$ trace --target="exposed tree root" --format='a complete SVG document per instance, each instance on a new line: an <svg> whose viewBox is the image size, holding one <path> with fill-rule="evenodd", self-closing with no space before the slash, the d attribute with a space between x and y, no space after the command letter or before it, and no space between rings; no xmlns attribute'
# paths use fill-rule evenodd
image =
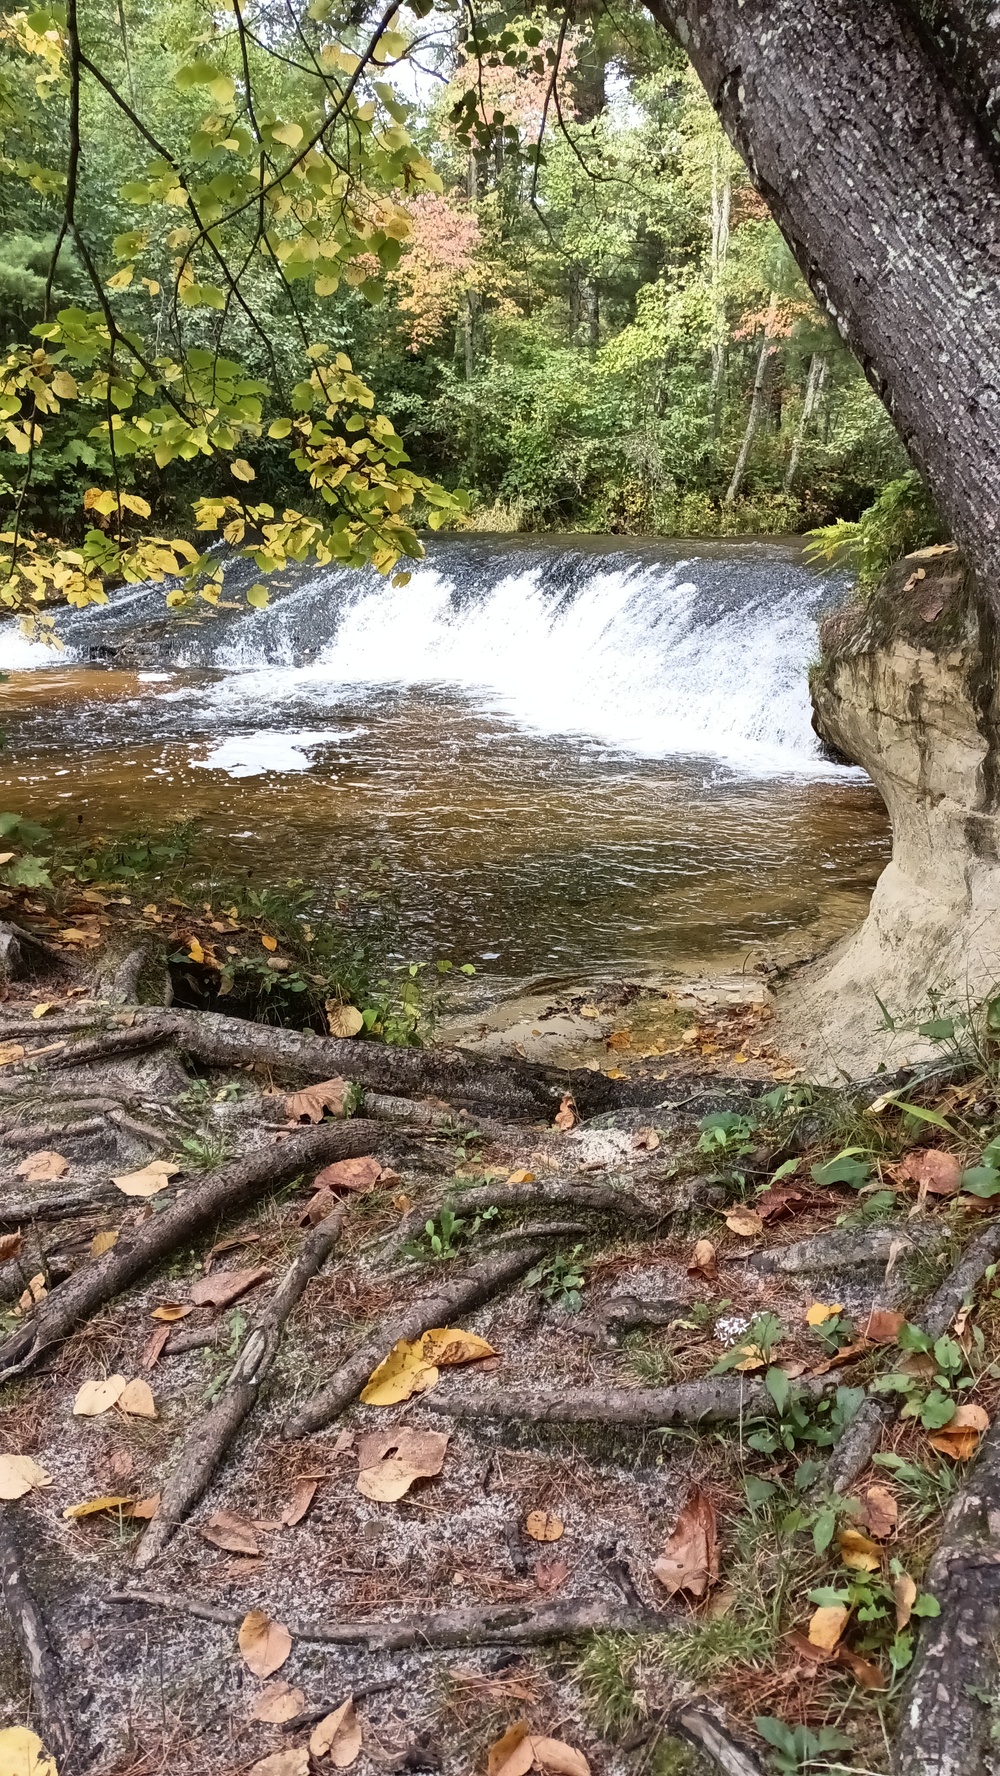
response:
<svg viewBox="0 0 1000 1776"><path fill-rule="evenodd" d="M287 1142L243 1156L179 1193L171 1206L134 1230L125 1231L111 1250L58 1285L39 1306L25 1325L0 1343L0 1382L23 1373L37 1362L43 1353L66 1338L80 1321L132 1283L196 1234L298 1174L340 1158L361 1156L371 1151L380 1134L376 1124L357 1122L324 1123L289 1138Z"/></svg>
<svg viewBox="0 0 1000 1776"><path fill-rule="evenodd" d="M696 1698L673 1707L667 1718L668 1729L675 1735L688 1740L715 1763L725 1776L764 1776L762 1767L756 1758L729 1733L718 1710L703 1698Z"/></svg>
<svg viewBox="0 0 1000 1776"><path fill-rule="evenodd" d="M358 1621L288 1625L292 1639L338 1645L363 1644L372 1652L387 1652L415 1648L449 1648L533 1644L610 1631L632 1633L662 1629L669 1618L651 1609L624 1606L620 1600L601 1600L585 1602L562 1601L534 1606L518 1603L426 1613L394 1621ZM223 1608L175 1594L130 1590L111 1593L106 1601L121 1604L144 1604L163 1610L186 1613L222 1625L239 1625L244 1612Z"/></svg>
<svg viewBox="0 0 1000 1776"><path fill-rule="evenodd" d="M51 1194L14 1196L3 1193L0 1197L0 1231L14 1229L36 1222L52 1222L64 1220L78 1213L114 1204L120 1206L123 1200L121 1194L113 1185L94 1183L81 1185L74 1189Z"/></svg>
<svg viewBox="0 0 1000 1776"><path fill-rule="evenodd" d="M555 1394L519 1394L515 1390L437 1397L427 1401L429 1409L457 1418L516 1420L540 1423L602 1423L656 1427L677 1424L696 1425L738 1421L742 1417L772 1416L777 1408L762 1382L726 1376L676 1384L665 1388L607 1389L567 1389ZM837 1385L840 1377L833 1373L820 1378L803 1378L795 1386L816 1399Z"/></svg>
<svg viewBox="0 0 1000 1776"><path fill-rule="evenodd" d="M341 1202L309 1235L256 1324L245 1339L233 1368L212 1408L191 1426L174 1470L163 1489L158 1510L148 1527L135 1556L136 1567L144 1570L154 1562L207 1487L258 1397L275 1361L285 1325L312 1278L319 1272L339 1238L347 1207Z"/></svg>
<svg viewBox="0 0 1000 1776"><path fill-rule="evenodd" d="M448 1190L437 1202L416 1207L408 1212L390 1237L393 1250L398 1250L421 1232L427 1219L438 1214L444 1206L461 1215L476 1215L494 1208L504 1211L520 1208L576 1208L617 1217L648 1230L671 1213L673 1208L662 1211L648 1204L624 1187L582 1183L565 1179L554 1178L532 1184L516 1185L497 1184L465 1191Z"/></svg>
<svg viewBox="0 0 1000 1776"><path fill-rule="evenodd" d="M940 1603L940 1615L924 1622L902 1712L894 1759L897 1776L982 1776L994 1718L989 1698L996 1693L1000 1636L1000 1418L985 1439L969 1480L948 1510L939 1545L926 1574L925 1585Z"/></svg>
<svg viewBox="0 0 1000 1776"><path fill-rule="evenodd" d="M72 1776L82 1765L83 1748L73 1720L60 1668L43 1618L26 1577L21 1549L23 1540L36 1540L37 1532L29 1529L26 1535L19 1534L19 1521L16 1508L11 1502L0 1502L0 1587L14 1634L29 1674L32 1702L37 1718L39 1736L50 1754L55 1757L61 1776Z"/></svg>
<svg viewBox="0 0 1000 1776"><path fill-rule="evenodd" d="M432 1327L448 1325L453 1317L469 1311L527 1272L544 1254L545 1246L533 1245L488 1260L421 1297L384 1326L376 1337L369 1340L342 1365L326 1386L319 1391L287 1420L281 1432L286 1439L301 1438L325 1427L355 1399L373 1371L399 1339L414 1339Z"/></svg>

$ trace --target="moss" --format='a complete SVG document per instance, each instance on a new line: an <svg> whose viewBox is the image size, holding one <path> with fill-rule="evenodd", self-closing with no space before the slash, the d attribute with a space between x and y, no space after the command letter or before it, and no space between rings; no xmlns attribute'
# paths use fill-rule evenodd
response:
<svg viewBox="0 0 1000 1776"><path fill-rule="evenodd" d="M894 564L869 592L856 591L854 602L830 614L820 625L821 658L810 670L810 688L829 686L837 662L864 654L899 640L937 653L973 642L975 617L975 590L971 571L955 547L945 546L917 551Z"/></svg>

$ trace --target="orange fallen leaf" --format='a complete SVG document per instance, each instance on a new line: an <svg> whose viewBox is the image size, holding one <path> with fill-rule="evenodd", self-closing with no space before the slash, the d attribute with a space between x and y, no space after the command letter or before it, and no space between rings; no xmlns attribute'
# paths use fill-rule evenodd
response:
<svg viewBox="0 0 1000 1776"><path fill-rule="evenodd" d="M184 1318L194 1310L192 1303L181 1304L175 1303L170 1303L159 1306L151 1311L151 1317L157 1321L172 1324Z"/></svg>
<svg viewBox="0 0 1000 1776"><path fill-rule="evenodd" d="M271 953L275 952L278 947L278 940L272 936L266 934L261 936L261 943L265 950Z"/></svg>
<svg viewBox="0 0 1000 1776"><path fill-rule="evenodd" d="M525 1522L525 1531L532 1540L547 1543L559 1540L564 1532L564 1524L559 1517L542 1509L537 1509L528 1513Z"/></svg>
<svg viewBox="0 0 1000 1776"><path fill-rule="evenodd" d="M529 1184L536 1182L536 1176L531 1170L515 1170L510 1173L506 1181L510 1185Z"/></svg>
<svg viewBox="0 0 1000 1776"><path fill-rule="evenodd" d="M291 1500L282 1513L281 1521L282 1527L292 1527L298 1524L307 1514L321 1480L324 1476L307 1476L299 1479L294 1486Z"/></svg>
<svg viewBox="0 0 1000 1776"><path fill-rule="evenodd" d="M148 1383L142 1378L131 1379L115 1401L119 1410L130 1416L156 1419L158 1415L153 1396Z"/></svg>
<svg viewBox="0 0 1000 1776"><path fill-rule="evenodd" d="M205 960L205 952L200 942L196 937L192 937L189 942L188 953L188 958L197 964L202 964Z"/></svg>
<svg viewBox="0 0 1000 1776"><path fill-rule="evenodd" d="M932 1447L955 1461L967 1461L976 1453L982 1434L990 1425L989 1416L982 1407L975 1403L966 1403L958 1405L952 1418L945 1426L929 1434L928 1440Z"/></svg>
<svg viewBox="0 0 1000 1776"><path fill-rule="evenodd" d="M954 1154L940 1149L916 1149L905 1155L899 1168L901 1174L917 1183L922 1194L949 1196L958 1193L962 1174L961 1163Z"/></svg>
<svg viewBox="0 0 1000 1776"><path fill-rule="evenodd" d="M28 1156L15 1168L16 1175L30 1182L53 1181L65 1175L69 1168L69 1162L63 1155L51 1150L40 1150Z"/></svg>
<svg viewBox="0 0 1000 1776"><path fill-rule="evenodd" d="M269 1724L285 1724L297 1718L305 1706L305 1692L289 1684L286 1680L277 1679L265 1688L255 1702L248 1718Z"/></svg>
<svg viewBox="0 0 1000 1776"><path fill-rule="evenodd" d="M917 1585L908 1573L902 1572L895 1578L892 1588L896 1614L896 1628L899 1633L907 1627L917 1595Z"/></svg>
<svg viewBox="0 0 1000 1776"><path fill-rule="evenodd" d="M347 1103L351 1088L349 1082L339 1077L314 1084L286 1097L286 1113L291 1120L300 1121L304 1119L314 1123L319 1123L328 1109L334 1117L346 1116Z"/></svg>
<svg viewBox="0 0 1000 1776"><path fill-rule="evenodd" d="M309 1739L309 1751L316 1760L326 1756L336 1768L346 1768L355 1761L360 1753L362 1744L362 1729L355 1710L353 1697L348 1697L346 1701L317 1724Z"/></svg>
<svg viewBox="0 0 1000 1776"><path fill-rule="evenodd" d="M694 1486L689 1493L660 1555L653 1567L653 1574L671 1597L681 1591L697 1599L702 1598L718 1578L718 1552L716 1512L711 1499L700 1487Z"/></svg>
<svg viewBox="0 0 1000 1776"><path fill-rule="evenodd" d="M313 1189L342 1190L361 1192L371 1189L380 1179L383 1169L379 1161L372 1156L348 1159L332 1163L321 1170L313 1180Z"/></svg>
<svg viewBox="0 0 1000 1776"><path fill-rule="evenodd" d="M871 1572L879 1570L881 1563L881 1554L876 1544L859 1530L852 1528L845 1528L838 1534L838 1544L843 1564L852 1570Z"/></svg>
<svg viewBox="0 0 1000 1776"><path fill-rule="evenodd" d="M292 1644L291 1635L285 1625L274 1621L263 1611L252 1611L245 1616L238 1632L238 1645L245 1663L257 1677L269 1678L288 1658Z"/></svg>
<svg viewBox="0 0 1000 1776"><path fill-rule="evenodd" d="M563 1096L559 1109L554 1118L554 1126L558 1129L565 1132L573 1128L579 1120L574 1098L569 1094Z"/></svg>
<svg viewBox="0 0 1000 1776"><path fill-rule="evenodd" d="M864 1324L859 1328L861 1336L870 1342L880 1344L894 1344L902 1327L906 1322L906 1315L890 1310L873 1308Z"/></svg>
<svg viewBox="0 0 1000 1776"><path fill-rule="evenodd" d="M696 1242L691 1262L686 1269L689 1276L701 1276L704 1280L713 1281L718 1277L716 1248L712 1242L705 1237Z"/></svg>
<svg viewBox="0 0 1000 1776"><path fill-rule="evenodd" d="M893 1533L898 1521L898 1503L896 1497L887 1487L876 1484L869 1487L864 1499L864 1521L872 1535L880 1539L884 1539Z"/></svg>
<svg viewBox="0 0 1000 1776"><path fill-rule="evenodd" d="M831 1652L836 1648L845 1629L850 1616L850 1610L846 1605L836 1604L819 1607L814 1611L809 1623L808 1640L812 1645Z"/></svg>
<svg viewBox="0 0 1000 1776"><path fill-rule="evenodd" d="M763 1231L763 1220L755 1209L747 1207L735 1207L724 1212L724 1217L727 1227L739 1236L745 1238L755 1237Z"/></svg>

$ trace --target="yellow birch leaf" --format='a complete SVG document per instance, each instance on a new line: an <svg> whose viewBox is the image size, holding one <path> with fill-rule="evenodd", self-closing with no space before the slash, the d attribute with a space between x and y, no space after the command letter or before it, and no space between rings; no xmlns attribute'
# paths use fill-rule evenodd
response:
<svg viewBox="0 0 1000 1776"><path fill-rule="evenodd" d="M814 1612L810 1620L808 1638L811 1644L829 1652L835 1649L846 1627L851 1612L847 1606L838 1604L818 1607Z"/></svg>

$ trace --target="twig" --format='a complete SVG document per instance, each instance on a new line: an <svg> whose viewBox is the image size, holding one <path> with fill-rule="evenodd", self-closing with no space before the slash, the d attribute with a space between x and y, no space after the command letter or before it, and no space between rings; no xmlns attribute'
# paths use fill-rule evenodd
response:
<svg viewBox="0 0 1000 1776"><path fill-rule="evenodd" d="M365 1644L370 1651L396 1651L411 1647L448 1648L537 1643L604 1631L641 1632L664 1627L667 1617L651 1609L625 1609L619 1600L600 1600L588 1602L555 1602L534 1607L518 1603L420 1614L395 1621L357 1621L288 1626L293 1639L331 1644ZM111 1593L106 1601L121 1604L139 1603L225 1625L240 1624L244 1612L222 1608L179 1594L132 1590Z"/></svg>
<svg viewBox="0 0 1000 1776"><path fill-rule="evenodd" d="M375 1124L356 1122L329 1122L291 1136L288 1141L234 1161L177 1195L172 1205L135 1230L122 1234L114 1247L52 1290L25 1325L0 1344L0 1382L21 1374L36 1363L41 1355L67 1337L77 1324L198 1233L296 1176L336 1159L369 1154L380 1133Z"/></svg>
<svg viewBox="0 0 1000 1776"><path fill-rule="evenodd" d="M546 1247L538 1245L490 1259L459 1276L441 1284L432 1292L419 1298L350 1356L325 1386L287 1420L281 1432L286 1439L299 1438L326 1427L356 1397L372 1372L399 1339L413 1339L432 1327L448 1325L453 1317L469 1311L518 1278L543 1256Z"/></svg>
<svg viewBox="0 0 1000 1776"><path fill-rule="evenodd" d="M275 1362L286 1322L300 1300L310 1280L318 1273L338 1240L347 1209L342 1202L309 1234L254 1328L247 1335L234 1366L219 1395L207 1413L195 1421L187 1435L176 1466L162 1490L160 1504L136 1552L135 1565L144 1570L154 1562L206 1488L260 1394Z"/></svg>
<svg viewBox="0 0 1000 1776"><path fill-rule="evenodd" d="M43 1618L25 1575L15 1506L8 1502L0 1502L0 1586L15 1638L28 1670L32 1699L46 1749L55 1756L62 1776L70 1776L80 1765L80 1741L72 1720L61 1672ZM37 1530L30 1539L37 1540Z"/></svg>
<svg viewBox="0 0 1000 1776"><path fill-rule="evenodd" d="M669 1712L666 1723L670 1732L695 1744L703 1754L713 1760L725 1776L763 1776L762 1767L756 1758L730 1735L718 1710L703 1698L698 1698L679 1704Z"/></svg>

